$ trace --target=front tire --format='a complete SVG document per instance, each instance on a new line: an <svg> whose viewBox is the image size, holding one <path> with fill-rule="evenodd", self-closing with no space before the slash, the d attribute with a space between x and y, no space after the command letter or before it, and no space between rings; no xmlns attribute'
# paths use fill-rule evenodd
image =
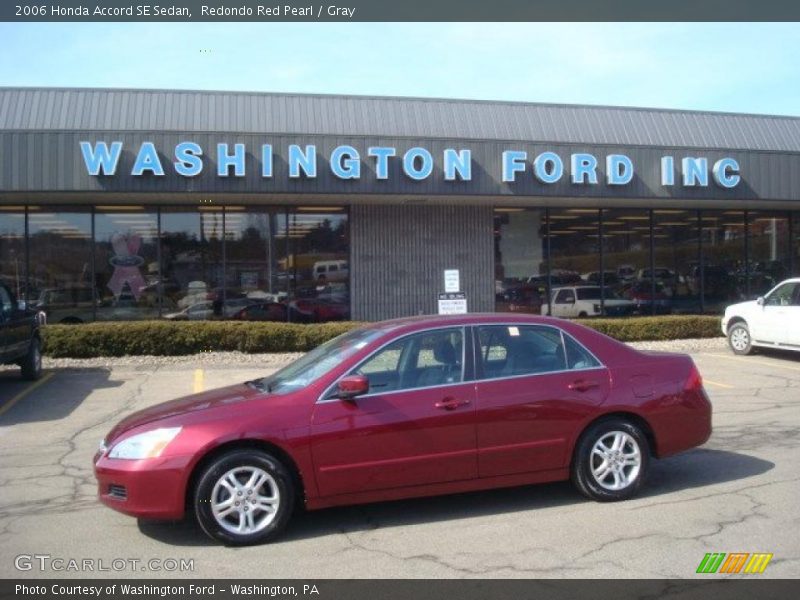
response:
<svg viewBox="0 0 800 600"><path fill-rule="evenodd" d="M752 344L752 340L749 333L749 329L744 321L739 321L731 326L728 333L728 340L729 346L734 353L738 355L748 355L752 353L753 349Z"/></svg>
<svg viewBox="0 0 800 600"><path fill-rule="evenodd" d="M21 370L21 374L24 379L33 381L39 379L42 373L41 343L38 338L33 338L31 342L29 350L27 354L20 363Z"/></svg>
<svg viewBox="0 0 800 600"><path fill-rule="evenodd" d="M288 469L278 460L266 453L258 450L242 449L226 453L215 459L202 471L195 490L194 507L197 520L204 532L215 540L231 545L248 545L268 542L279 536L289 521L294 505L295 487Z"/></svg>
<svg viewBox="0 0 800 600"><path fill-rule="evenodd" d="M625 500L637 494L644 482L649 465L649 445L646 437L640 428L625 419L614 418L601 421L593 425L581 436L576 449L572 467L572 481L579 491L588 498L603 502Z"/></svg>

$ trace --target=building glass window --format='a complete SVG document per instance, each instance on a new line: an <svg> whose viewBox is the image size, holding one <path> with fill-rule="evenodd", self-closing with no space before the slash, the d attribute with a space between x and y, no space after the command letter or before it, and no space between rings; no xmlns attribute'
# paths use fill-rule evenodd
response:
<svg viewBox="0 0 800 600"><path fill-rule="evenodd" d="M39 310L45 311L49 323L80 323L94 320L98 295L94 286L92 262L92 216L90 207L60 208L43 206L29 208L28 218L30 263L28 298Z"/></svg>
<svg viewBox="0 0 800 600"><path fill-rule="evenodd" d="M348 214L343 207L299 207L288 215L283 227L278 228L278 237L287 237L289 249L284 270L290 283L288 303L288 319L293 322L316 322L346 320L350 317L350 298Z"/></svg>
<svg viewBox="0 0 800 600"><path fill-rule="evenodd" d="M549 220L549 249L551 296L558 287L570 286L599 285L590 282L594 277L599 277L600 263L599 211L594 209L569 208L548 210ZM560 307L550 307L550 314L557 316L572 316L572 310L575 306L566 306Z"/></svg>
<svg viewBox="0 0 800 600"><path fill-rule="evenodd" d="M8 286L14 293L19 300L25 300L27 295L26 252L25 229L25 208L21 206L0 207L0 280Z"/></svg>
<svg viewBox="0 0 800 600"><path fill-rule="evenodd" d="M793 212L791 215L791 233L790 248L791 262L792 276L796 277L800 275L800 212Z"/></svg>
<svg viewBox="0 0 800 600"><path fill-rule="evenodd" d="M495 294L495 311L500 312L519 312L540 314L542 304L546 303L547 275L545 256L546 243L545 232L545 212L541 210L517 208L497 208L494 213Z"/></svg>
<svg viewBox="0 0 800 600"><path fill-rule="evenodd" d="M664 291L660 284L663 267L652 273L650 256L650 212L645 209L603 209L602 215L603 270L602 279L604 283L603 312L608 315L619 315L634 314L647 315L652 314L654 309L664 313L663 299ZM601 272L590 272L586 277L587 283L601 285ZM653 289L654 282L657 286L654 296Z"/></svg>
<svg viewBox="0 0 800 600"><path fill-rule="evenodd" d="M699 280L696 276L700 262L699 227L698 210L656 209L653 212L653 232L654 262L656 275L655 306L657 313L696 314L701 312Z"/></svg>
<svg viewBox="0 0 800 600"><path fill-rule="evenodd" d="M747 298L747 280L745 230L745 211L728 210L730 211L701 211L702 233L702 273L699 266L693 270L693 277L698 287L702 282L704 312L712 314L721 314L727 305Z"/></svg>
<svg viewBox="0 0 800 600"><path fill-rule="evenodd" d="M159 317L159 305L158 222L157 211L140 206L97 206L95 212L95 285L98 295L97 320L130 320L151 319Z"/></svg>
<svg viewBox="0 0 800 600"><path fill-rule="evenodd" d="M286 213L284 209L226 206L225 211L226 247L226 289L230 318L241 320L276 321L288 321L286 301L289 291L289 281L287 267Z"/></svg>
<svg viewBox="0 0 800 600"><path fill-rule="evenodd" d="M202 320L215 318L221 319L231 315L233 308L225 305L223 251L223 238L225 234L224 214L221 208L203 206L201 210L177 208L161 209L161 237L162 316L171 320Z"/></svg>
<svg viewBox="0 0 800 600"><path fill-rule="evenodd" d="M791 250L789 234L789 217L787 213L782 213L762 211L748 211L748 249L749 285L748 296L752 298L762 296L781 281L789 277L791 270Z"/></svg>

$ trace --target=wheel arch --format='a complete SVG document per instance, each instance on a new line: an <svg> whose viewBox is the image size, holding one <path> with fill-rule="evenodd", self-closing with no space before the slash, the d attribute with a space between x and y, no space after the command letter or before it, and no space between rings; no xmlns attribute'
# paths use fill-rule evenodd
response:
<svg viewBox="0 0 800 600"><path fill-rule="evenodd" d="M726 336L730 333L731 328L738 323L742 323L747 327L747 322L745 318L739 315L735 315L728 322L726 326Z"/></svg>
<svg viewBox="0 0 800 600"><path fill-rule="evenodd" d="M290 454L278 445L264 440L256 439L238 439L229 441L209 449L194 465L188 478L184 492L184 504L186 508L192 508L194 490L204 468L212 461L221 455L234 450L247 449L259 450L270 454L280 461L290 472L296 487L295 499L300 504L305 504L305 486L298 466Z"/></svg>
<svg viewBox="0 0 800 600"><path fill-rule="evenodd" d="M579 446L587 431L595 425L601 422L616 419L622 419L628 421L641 429L648 443L649 451L651 456L658 458L658 444L652 427L648 421L640 415L629 411L621 410L602 414L593 419L584 426L579 434L576 438L572 450L570 465L571 469L574 464Z"/></svg>

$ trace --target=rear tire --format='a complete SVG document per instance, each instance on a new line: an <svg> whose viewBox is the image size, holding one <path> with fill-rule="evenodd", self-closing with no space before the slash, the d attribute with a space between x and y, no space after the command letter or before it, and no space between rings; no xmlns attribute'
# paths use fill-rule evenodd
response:
<svg viewBox="0 0 800 600"><path fill-rule="evenodd" d="M648 441L641 429L630 422L620 418L610 418L598 422L588 428L581 437L576 448L572 468L571 478L575 486L584 496L597 501L605 502L625 500L637 494L644 482L649 465L650 454Z"/></svg>
<svg viewBox="0 0 800 600"><path fill-rule="evenodd" d="M42 367L41 344L38 338L33 338L28 352L24 359L20 362L21 374L24 379L33 381L39 379L42 373Z"/></svg>
<svg viewBox="0 0 800 600"><path fill-rule="evenodd" d="M734 353L738 355L750 355L753 351L752 342L747 325L744 321L739 321L731 326L728 333L728 340L729 346Z"/></svg>
<svg viewBox="0 0 800 600"><path fill-rule="evenodd" d="M248 545L269 542L280 535L290 519L295 503L295 487L290 473L284 465L272 456L259 450L241 449L226 453L215 459L202 471L195 490L194 507L197 520L203 530L209 537L229 545Z"/></svg>

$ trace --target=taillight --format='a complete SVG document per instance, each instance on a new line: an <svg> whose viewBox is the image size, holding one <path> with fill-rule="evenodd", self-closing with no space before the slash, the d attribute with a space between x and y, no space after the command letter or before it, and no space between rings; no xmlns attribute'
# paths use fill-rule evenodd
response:
<svg viewBox="0 0 800 600"><path fill-rule="evenodd" d="M684 389L686 391L693 391L702 389L703 384L702 377L694 363L692 363L689 375L685 384Z"/></svg>

